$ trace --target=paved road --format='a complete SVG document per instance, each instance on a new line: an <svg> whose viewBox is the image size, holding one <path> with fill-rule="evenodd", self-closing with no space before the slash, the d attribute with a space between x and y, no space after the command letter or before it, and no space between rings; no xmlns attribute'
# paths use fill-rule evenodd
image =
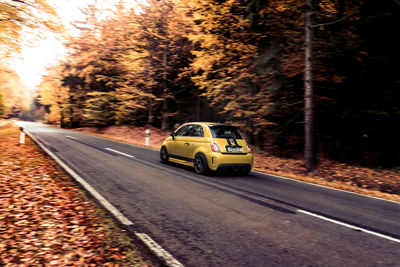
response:
<svg viewBox="0 0 400 267"><path fill-rule="evenodd" d="M76 172L134 223L132 230L146 233L185 266L372 266L383 265L400 266L400 204L272 176L253 172L246 176L215 175L208 177L197 175L191 169L174 165L164 165L159 162L158 151L143 148L92 136L25 122L24 127L50 150ZM362 228L350 229L349 225Z"/></svg>

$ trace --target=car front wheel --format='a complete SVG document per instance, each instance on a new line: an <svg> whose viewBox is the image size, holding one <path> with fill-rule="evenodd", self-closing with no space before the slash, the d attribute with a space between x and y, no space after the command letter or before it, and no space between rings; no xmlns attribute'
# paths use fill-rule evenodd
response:
<svg viewBox="0 0 400 267"><path fill-rule="evenodd" d="M160 151L160 159L162 163L167 163L169 158L167 149L165 148L167 147L162 147Z"/></svg>
<svg viewBox="0 0 400 267"><path fill-rule="evenodd" d="M194 169L196 173L201 174L206 174L208 171L208 166L207 161L204 155L201 154L197 154L194 159Z"/></svg>

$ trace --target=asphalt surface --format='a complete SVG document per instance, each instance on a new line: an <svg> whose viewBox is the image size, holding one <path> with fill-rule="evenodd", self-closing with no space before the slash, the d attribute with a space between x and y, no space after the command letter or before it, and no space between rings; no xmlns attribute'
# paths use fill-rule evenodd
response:
<svg viewBox="0 0 400 267"><path fill-rule="evenodd" d="M132 230L146 233L185 266L379 266L400 266L400 203L388 201L253 172L246 176L237 176L230 174L203 176L195 174L192 169L171 164L162 164L159 160L159 152L144 148L84 134L24 122L23 127L84 179L128 218L134 223ZM361 230L348 227L348 225L362 228ZM316 216L322 215L325 219Z"/></svg>

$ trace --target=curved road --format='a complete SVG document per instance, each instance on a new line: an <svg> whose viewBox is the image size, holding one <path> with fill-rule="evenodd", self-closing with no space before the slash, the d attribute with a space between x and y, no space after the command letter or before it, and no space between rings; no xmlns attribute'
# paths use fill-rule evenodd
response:
<svg viewBox="0 0 400 267"><path fill-rule="evenodd" d="M160 164L157 151L84 134L44 126L32 123L21 123L24 128L79 175L129 219L133 222L132 231L146 233L181 263L186 266L360 266L375 266L379 265L400 266L400 203L387 201L259 173L252 172L247 176L213 175L208 177L195 174L192 169L174 165Z"/></svg>

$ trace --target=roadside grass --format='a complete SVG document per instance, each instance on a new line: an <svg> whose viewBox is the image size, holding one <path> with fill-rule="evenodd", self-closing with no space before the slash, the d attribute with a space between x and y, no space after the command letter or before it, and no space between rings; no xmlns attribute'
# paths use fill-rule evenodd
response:
<svg viewBox="0 0 400 267"><path fill-rule="evenodd" d="M24 145L18 145L19 130L9 122L0 121L0 266L146 266L154 266L152 262L140 246L135 245L132 236L115 222L111 216L94 202L87 194L46 155L27 137Z"/></svg>
<svg viewBox="0 0 400 267"><path fill-rule="evenodd" d="M257 147L253 148L254 160L254 165L253 169L260 172L281 176L288 178L307 182L365 195L377 197L400 202L400 167L393 169L376 169L346 164L319 157L319 165L311 172L307 174L303 160L299 159L285 158L275 156ZM104 128L87 127L74 129L72 131L86 133L144 147L145 133L146 128L151 130L149 148L158 150L165 139L170 133L151 126L147 127L112 126Z"/></svg>

